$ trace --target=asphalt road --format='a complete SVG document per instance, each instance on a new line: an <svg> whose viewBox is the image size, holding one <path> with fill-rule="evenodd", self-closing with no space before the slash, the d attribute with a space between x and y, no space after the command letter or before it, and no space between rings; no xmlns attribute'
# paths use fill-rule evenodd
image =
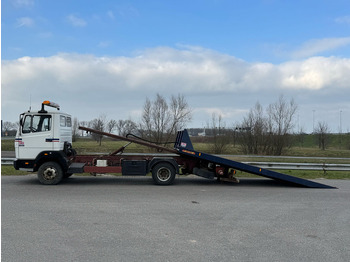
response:
<svg viewBox="0 0 350 262"><path fill-rule="evenodd" d="M42 186L34 175L13 177L2 177L2 261L159 261L309 261L350 261L350 180L326 180L318 181L340 188L338 189L312 189L286 186L275 181L266 179L243 179L239 185L220 183L199 178L185 177L177 178L174 186L154 186L151 177L72 177L60 185L54 186Z"/></svg>

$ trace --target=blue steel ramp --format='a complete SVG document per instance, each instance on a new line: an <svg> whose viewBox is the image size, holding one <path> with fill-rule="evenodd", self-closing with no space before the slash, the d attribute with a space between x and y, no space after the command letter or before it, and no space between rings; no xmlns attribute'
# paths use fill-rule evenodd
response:
<svg viewBox="0 0 350 262"><path fill-rule="evenodd" d="M180 155L183 155L201 160L204 160L218 165L243 171L249 173L284 182L295 185L307 187L312 188L336 188L331 186L292 176L269 170L235 161L204 153L195 151L190 140L187 130L186 129L183 131L179 131L177 135L176 141L174 147Z"/></svg>

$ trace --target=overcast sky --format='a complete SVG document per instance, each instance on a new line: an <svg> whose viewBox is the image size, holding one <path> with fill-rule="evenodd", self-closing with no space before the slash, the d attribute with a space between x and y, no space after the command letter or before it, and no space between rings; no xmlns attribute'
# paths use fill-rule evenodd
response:
<svg viewBox="0 0 350 262"><path fill-rule="evenodd" d="M265 107L283 95L288 100L293 98L299 106L294 125L309 133L319 121L326 121L333 132L350 131L350 0L296 0L292 1L272 0L257 0L237 1L227 0L157 1L153 0L119 1L64 0L58 1L34 0L2 0L1 41L2 68L1 85L1 116L4 121L17 121L19 114L29 108L39 109L42 100L51 100L61 105L62 110L81 120L90 120L104 114L110 119L126 119L139 120L146 97L154 98L157 93L167 97L183 93L193 111L193 119L188 127L204 127L210 120L213 112L221 114L227 126L237 125L257 101Z"/></svg>

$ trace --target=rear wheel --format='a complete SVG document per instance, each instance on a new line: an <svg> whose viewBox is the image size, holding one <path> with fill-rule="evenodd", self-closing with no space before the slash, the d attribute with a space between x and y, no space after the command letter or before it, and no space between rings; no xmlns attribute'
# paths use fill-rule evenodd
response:
<svg viewBox="0 0 350 262"><path fill-rule="evenodd" d="M43 164L42 164L38 170L38 178L40 182L41 183L47 185L55 185L62 181L63 177L63 172L61 167L58 163L54 162L47 162Z"/></svg>
<svg viewBox="0 0 350 262"><path fill-rule="evenodd" d="M174 167L171 164L167 163L158 163L152 170L152 177L155 183L159 185L168 185L172 184L176 176L176 171Z"/></svg>

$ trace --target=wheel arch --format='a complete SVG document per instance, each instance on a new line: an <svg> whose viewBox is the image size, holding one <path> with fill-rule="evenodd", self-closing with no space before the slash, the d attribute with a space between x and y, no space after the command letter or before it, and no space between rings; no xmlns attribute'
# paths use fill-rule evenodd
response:
<svg viewBox="0 0 350 262"><path fill-rule="evenodd" d="M68 165L69 167L68 161L65 156L65 154L61 151L43 151L36 157L34 167L34 171L38 171L41 165L47 162L55 162L60 165L64 173L65 172L68 170Z"/></svg>
<svg viewBox="0 0 350 262"><path fill-rule="evenodd" d="M175 168L176 174L179 174L179 166L176 161L172 158L161 158L157 157L159 158L154 158L150 161L149 166L149 171L153 171L151 170L157 165L162 163L166 163L170 164Z"/></svg>

